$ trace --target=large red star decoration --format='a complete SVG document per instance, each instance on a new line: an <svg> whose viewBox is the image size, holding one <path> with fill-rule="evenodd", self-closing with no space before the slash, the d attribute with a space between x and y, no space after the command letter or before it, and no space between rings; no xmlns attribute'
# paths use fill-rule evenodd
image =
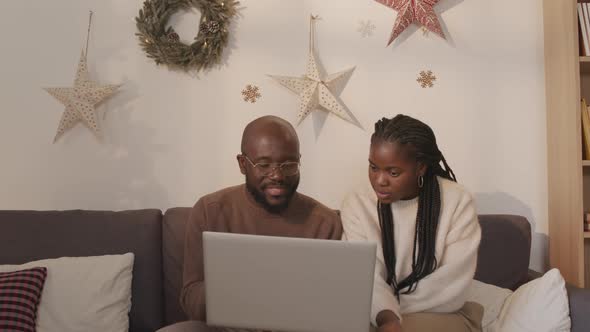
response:
<svg viewBox="0 0 590 332"><path fill-rule="evenodd" d="M434 12L433 7L440 0L374 0L397 11L398 15L391 34L389 41L387 45L390 45L410 24L415 23L420 24L430 31L445 39L445 37L440 24L436 15Z"/></svg>

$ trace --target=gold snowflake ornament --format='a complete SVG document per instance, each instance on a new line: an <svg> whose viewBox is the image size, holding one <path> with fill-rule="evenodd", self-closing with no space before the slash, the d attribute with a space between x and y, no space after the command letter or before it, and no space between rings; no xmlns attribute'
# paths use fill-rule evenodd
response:
<svg viewBox="0 0 590 332"><path fill-rule="evenodd" d="M416 81L420 83L421 87L424 88L428 87L430 88L434 86L433 82L436 81L436 76L434 76L432 71L430 70L426 70L428 71L420 71L419 76Z"/></svg>
<svg viewBox="0 0 590 332"><path fill-rule="evenodd" d="M244 101L247 102L254 103L258 100L257 99L261 97L261 95L259 91L259 87L248 84L241 92Z"/></svg>

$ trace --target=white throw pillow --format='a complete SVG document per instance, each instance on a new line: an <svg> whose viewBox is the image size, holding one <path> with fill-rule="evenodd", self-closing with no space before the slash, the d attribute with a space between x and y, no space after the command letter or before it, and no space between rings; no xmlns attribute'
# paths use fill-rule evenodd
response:
<svg viewBox="0 0 590 332"><path fill-rule="evenodd" d="M481 324L485 332L555 332L570 331L571 327L568 298L564 280L560 273L557 269L552 269L540 278L531 281L518 288L515 292L479 282L474 282L469 289L467 301L479 302L484 308L484 317Z"/></svg>
<svg viewBox="0 0 590 332"><path fill-rule="evenodd" d="M131 307L131 292L132 272L134 256L131 252L123 255L111 255L87 257L66 257L42 260L31 262L21 265L0 265L0 272L8 272L36 266L47 267L47 277L38 310L37 327L37 332L54 332L105 331L119 332L128 331L129 327L128 313Z"/></svg>
<svg viewBox="0 0 590 332"><path fill-rule="evenodd" d="M533 280L521 286L510 296L506 300L497 321L493 325L490 331L515 332L553 332L570 331L571 327L568 298L564 280L558 269L552 269L546 273L543 277Z"/></svg>
<svg viewBox="0 0 590 332"><path fill-rule="evenodd" d="M503 305L507 297L509 297L513 292L509 289L501 288L494 285L488 284L475 280L473 280L468 290L466 301L475 302L483 306L484 310L482 321L482 327L485 332L487 331L488 326L496 320L500 314Z"/></svg>

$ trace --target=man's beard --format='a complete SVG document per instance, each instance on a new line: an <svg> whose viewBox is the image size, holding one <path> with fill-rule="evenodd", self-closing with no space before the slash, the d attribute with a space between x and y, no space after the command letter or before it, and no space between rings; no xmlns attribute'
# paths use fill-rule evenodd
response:
<svg viewBox="0 0 590 332"><path fill-rule="evenodd" d="M295 182L289 186L285 186L288 190L284 204L276 205L272 205L267 202L264 192L264 187L261 192L257 187L250 185L250 184L246 176L246 187L249 193L253 196L254 200L258 203L267 211L271 213L276 214L281 212L285 210L288 206L292 198L295 193L299 183L299 178Z"/></svg>

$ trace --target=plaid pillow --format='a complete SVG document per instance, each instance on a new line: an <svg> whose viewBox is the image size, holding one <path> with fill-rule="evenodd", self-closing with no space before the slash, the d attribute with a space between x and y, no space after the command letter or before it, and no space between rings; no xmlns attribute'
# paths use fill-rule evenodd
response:
<svg viewBox="0 0 590 332"><path fill-rule="evenodd" d="M35 332L37 310L45 280L47 276L47 269L43 266L19 271L0 273L0 331L20 331Z"/></svg>

